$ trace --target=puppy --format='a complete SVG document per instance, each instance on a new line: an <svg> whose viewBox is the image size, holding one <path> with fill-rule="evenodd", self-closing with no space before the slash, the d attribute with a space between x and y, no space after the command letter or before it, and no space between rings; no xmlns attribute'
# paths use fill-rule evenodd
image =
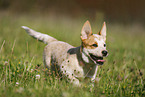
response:
<svg viewBox="0 0 145 97"><path fill-rule="evenodd" d="M91 28L89 21L86 21L83 27L82 26L81 37L80 36L82 42L81 46L77 47L73 47L73 46L65 42L59 41L56 39L48 35L37 32L25 26L22 26L22 28L24 28L29 35L43 42L48 45L44 48L43 58L44 64L46 68L53 70L59 70L60 73L68 77L69 81L75 85L79 86L80 84L79 78L80 79L90 78L93 83L95 79L97 73L98 65L103 65L104 62L103 57L105 57L109 54L108 53L106 49L106 42L105 44L106 38L106 25L104 21L104 23L101 30L98 34L93 34Z"/></svg>

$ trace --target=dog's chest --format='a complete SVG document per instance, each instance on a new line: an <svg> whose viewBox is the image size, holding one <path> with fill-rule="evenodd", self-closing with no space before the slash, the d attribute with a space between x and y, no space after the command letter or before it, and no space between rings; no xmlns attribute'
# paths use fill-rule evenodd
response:
<svg viewBox="0 0 145 97"><path fill-rule="evenodd" d="M95 76L97 72L97 68L96 65L92 65L92 67L90 64L86 64L81 60L78 59L77 55L73 54L75 55L72 55L68 56L66 60L63 61L60 67L61 71L66 75L71 75L72 77L81 78L89 77L90 78L94 78L94 76Z"/></svg>

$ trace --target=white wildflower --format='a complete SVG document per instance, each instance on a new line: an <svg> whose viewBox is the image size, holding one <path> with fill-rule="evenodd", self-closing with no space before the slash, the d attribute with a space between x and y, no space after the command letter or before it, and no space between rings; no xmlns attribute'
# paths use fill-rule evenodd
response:
<svg viewBox="0 0 145 97"><path fill-rule="evenodd" d="M32 68L30 72L33 72L34 70Z"/></svg>
<svg viewBox="0 0 145 97"><path fill-rule="evenodd" d="M36 75L36 79L40 79L40 75Z"/></svg>
<svg viewBox="0 0 145 97"><path fill-rule="evenodd" d="M19 85L18 81L17 83L16 81L16 85Z"/></svg>
<svg viewBox="0 0 145 97"><path fill-rule="evenodd" d="M4 63L6 67L8 65L8 61L6 61Z"/></svg>

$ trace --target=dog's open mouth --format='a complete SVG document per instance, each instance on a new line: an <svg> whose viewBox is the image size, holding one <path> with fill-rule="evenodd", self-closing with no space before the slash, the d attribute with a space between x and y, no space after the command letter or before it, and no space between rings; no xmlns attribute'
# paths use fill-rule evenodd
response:
<svg viewBox="0 0 145 97"><path fill-rule="evenodd" d="M103 64L105 61L104 59L103 61L103 57L99 57L95 56L92 54L90 54L90 56L91 60L95 62L96 64L103 65Z"/></svg>

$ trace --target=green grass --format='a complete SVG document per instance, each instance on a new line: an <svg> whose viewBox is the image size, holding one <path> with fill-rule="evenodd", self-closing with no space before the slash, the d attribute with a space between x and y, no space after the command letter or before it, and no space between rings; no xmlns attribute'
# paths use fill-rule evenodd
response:
<svg viewBox="0 0 145 97"><path fill-rule="evenodd" d="M133 24L127 25L107 23L107 48L109 52L109 55L106 59L106 63L102 66L100 66L97 74L97 78L101 80L95 84L95 87L90 92L90 86L86 85L82 87L74 87L69 83L64 80L60 80L60 78L45 74L46 69L43 66L43 62L42 55L45 44L42 43L35 40L25 33L25 31L20 27L24 25L34 29L41 32L46 33L58 39L69 43L75 46L79 46L81 43L80 38L80 34L83 23L87 20L86 18L78 19L73 19L66 17L59 17L59 18L51 16L23 15L15 15L6 13L2 13L0 17L0 97L15 97L19 96L36 97L44 96L55 97L61 96L68 97L91 97L99 96L97 97L113 96L117 97L124 96L145 96L145 55L145 42L145 29L138 24ZM96 22L91 22L92 26L93 32L96 33L100 30L103 22L103 20L96 20ZM35 76L40 74L40 79Z"/></svg>

